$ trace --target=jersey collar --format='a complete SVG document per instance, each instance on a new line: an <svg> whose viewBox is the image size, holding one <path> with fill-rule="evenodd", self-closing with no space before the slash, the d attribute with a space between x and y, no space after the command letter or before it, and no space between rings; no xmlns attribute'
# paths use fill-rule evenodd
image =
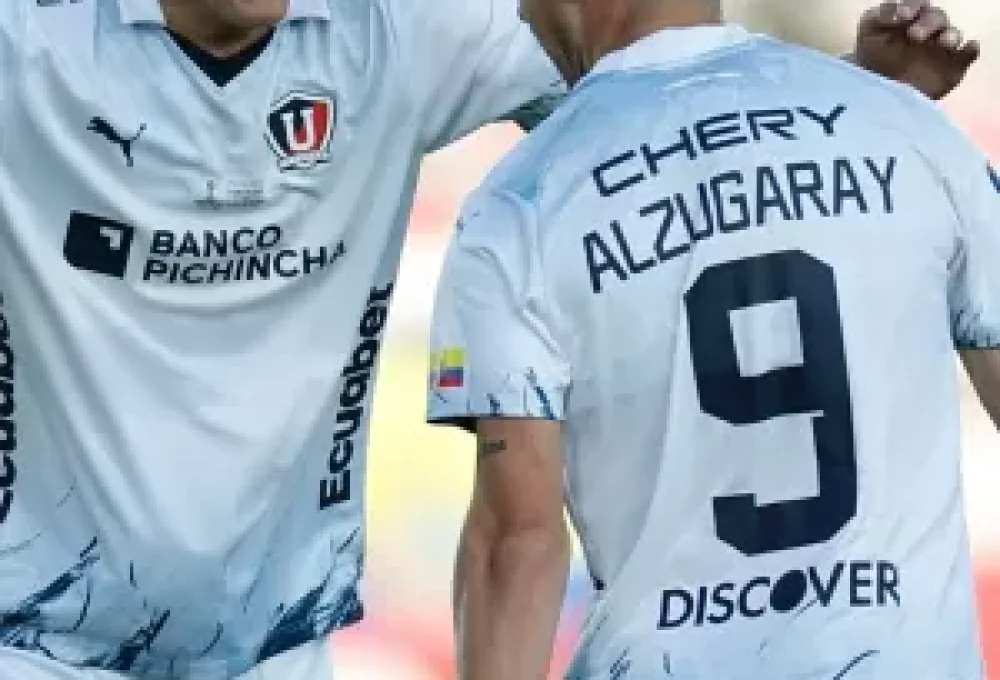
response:
<svg viewBox="0 0 1000 680"><path fill-rule="evenodd" d="M164 21L159 0L118 0L118 4L122 21L129 25L147 23L163 25ZM284 21L291 21L301 19L309 19L330 20L329 0L290 0L289 9Z"/></svg>
<svg viewBox="0 0 1000 680"><path fill-rule="evenodd" d="M597 75L602 73L654 66L667 66L686 61L710 52L744 42L750 39L754 36L741 26L729 24L682 28L664 29L608 54L601 58L578 85Z"/></svg>

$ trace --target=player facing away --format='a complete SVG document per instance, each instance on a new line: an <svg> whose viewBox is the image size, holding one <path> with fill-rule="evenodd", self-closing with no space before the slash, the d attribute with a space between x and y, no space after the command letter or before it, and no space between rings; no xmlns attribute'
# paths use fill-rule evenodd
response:
<svg viewBox="0 0 1000 680"><path fill-rule="evenodd" d="M561 91L561 80L509 0L204 0L6 0L0 3L0 166L0 668L1 680L217 680L244 675L258 680L329 679L327 632L360 619L366 441L377 363L420 157L490 120L538 116ZM959 82L972 57L940 15L921 4L900 20L870 16L858 46L858 60L938 97Z"/></svg>
<svg viewBox="0 0 1000 680"><path fill-rule="evenodd" d="M429 419L477 428L479 452L474 490L456 570L456 615L463 677L470 680L543 679L546 674L569 561L564 496L595 584L595 600L568 677L700 680L983 680L959 469L959 399L953 347L966 350L975 381L995 418L1000 410L1000 176L937 108L910 90L818 53L722 24L718 3L697 0L533 0L521 10L570 82L582 76L564 105L498 166L466 204L441 279L435 313Z"/></svg>

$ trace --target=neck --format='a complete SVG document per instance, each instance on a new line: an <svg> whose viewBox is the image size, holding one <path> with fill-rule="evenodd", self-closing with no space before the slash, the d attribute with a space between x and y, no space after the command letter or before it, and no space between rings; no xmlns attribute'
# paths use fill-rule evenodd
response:
<svg viewBox="0 0 1000 680"><path fill-rule="evenodd" d="M269 25L255 26L241 26L226 21L206 7L205 3L186 0L161 0L161 6L167 27L203 50L217 57L224 58L236 54L249 47L265 36L274 27Z"/></svg>
<svg viewBox="0 0 1000 680"><path fill-rule="evenodd" d="M626 47L644 38L666 29L687 28L708 25L719 25L722 21L722 14L709 2L661 2L657 0L635 0L617 5L624 9L608 11L611 16L603 16L592 23L597 29L591 33L590 48L585 56L587 71L601 58L609 53Z"/></svg>

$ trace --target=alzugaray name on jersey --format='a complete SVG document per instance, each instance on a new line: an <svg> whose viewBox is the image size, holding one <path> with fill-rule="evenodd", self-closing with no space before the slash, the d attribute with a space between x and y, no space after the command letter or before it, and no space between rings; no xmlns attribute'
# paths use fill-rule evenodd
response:
<svg viewBox="0 0 1000 680"><path fill-rule="evenodd" d="M751 619L762 617L769 612L786 614L808 606L861 608L901 606L899 568L892 561L854 561L840 561L824 567L812 566L805 569L794 569L779 575L760 575L740 583L728 581L689 589L681 588L662 590L658 629L674 629L685 626L721 625L738 618Z"/></svg>
<svg viewBox="0 0 1000 680"><path fill-rule="evenodd" d="M894 212L893 182L898 164L897 157L838 157L822 161L805 158L791 162L730 169L682 187L658 177L671 162L692 162L703 156L748 144L794 142L811 137L833 138L847 107L840 105L829 111L816 111L803 107L727 113L706 118L678 131L676 137L626 149L592 169L592 177L599 196L606 198L620 196L639 186L648 190L652 183L662 182L662 194L633 213L612 221L605 229L591 231L583 236L583 253L594 293L601 293L613 278L623 281L687 253L699 241L781 221L815 221L851 213Z"/></svg>
<svg viewBox="0 0 1000 680"><path fill-rule="evenodd" d="M176 232L158 229L152 233L148 255L143 265L142 280L171 284L208 285L241 281L266 280L273 278L296 278L309 275L325 268L345 254L345 246L342 241L334 246L291 248L283 246L284 235L282 228L275 223L259 228L246 227L234 229Z"/></svg>
<svg viewBox="0 0 1000 680"><path fill-rule="evenodd" d="M13 502L13 487L17 474L15 462L13 458L17 448L17 437L15 391L15 358L10 341L11 336L9 323L4 308L4 297L0 292L0 457L0 525L6 520Z"/></svg>

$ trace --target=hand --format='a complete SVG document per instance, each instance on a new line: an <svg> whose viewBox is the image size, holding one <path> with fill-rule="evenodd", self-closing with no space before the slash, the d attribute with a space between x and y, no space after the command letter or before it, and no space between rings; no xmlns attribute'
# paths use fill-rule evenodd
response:
<svg viewBox="0 0 1000 680"><path fill-rule="evenodd" d="M975 41L965 42L961 32L951 24L946 13L926 0L904 0L900 2L883 2L877 7L868 10L861 18L855 49L851 59L859 66L893 80L910 85L933 99L941 99L961 83L970 67L980 56L980 44Z"/></svg>

